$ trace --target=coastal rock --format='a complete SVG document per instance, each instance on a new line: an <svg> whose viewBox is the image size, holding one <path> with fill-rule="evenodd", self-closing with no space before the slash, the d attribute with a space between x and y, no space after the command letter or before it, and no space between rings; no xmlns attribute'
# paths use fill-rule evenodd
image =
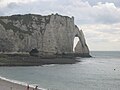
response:
<svg viewBox="0 0 120 90"><path fill-rule="evenodd" d="M75 49L75 53L79 54L81 57L83 53L89 55L89 50L86 44L84 36L82 31L78 29L78 28L74 23L74 17L63 16L56 14L54 16L54 14L46 16L37 15L33 14L27 14L25 15L20 15L4 16L0 17L0 52L29 52L33 49L36 48L39 52L39 54L46 57L47 56L67 54L74 54L73 49L73 42L75 37L79 37L79 41Z"/></svg>

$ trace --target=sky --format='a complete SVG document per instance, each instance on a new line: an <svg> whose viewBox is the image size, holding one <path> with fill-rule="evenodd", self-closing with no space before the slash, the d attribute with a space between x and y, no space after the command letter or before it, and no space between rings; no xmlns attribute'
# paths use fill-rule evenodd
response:
<svg viewBox="0 0 120 90"><path fill-rule="evenodd" d="M0 0L0 16L7 16L15 14L26 14L30 13L34 14L47 15L53 13L55 14L56 13L63 15L72 16L74 16L75 20L75 24L79 27L80 30L83 30L86 40L88 46L91 51L120 51L120 0Z"/></svg>

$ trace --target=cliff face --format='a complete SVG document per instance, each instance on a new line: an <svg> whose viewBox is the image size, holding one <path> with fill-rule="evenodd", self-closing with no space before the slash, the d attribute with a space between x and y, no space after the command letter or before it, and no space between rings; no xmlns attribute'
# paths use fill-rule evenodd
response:
<svg viewBox="0 0 120 90"><path fill-rule="evenodd" d="M24 15L14 15L12 16L0 17L0 52L28 52L32 50L33 48L37 48L40 52L40 54L52 54L50 55L58 54L69 53L73 53L73 42L75 37L77 37L79 38L79 42L77 46L76 47L75 52L78 53L82 54L85 53L89 55L89 51L84 38L82 31L79 31L78 27L74 24L74 20L73 16L72 18L65 16L57 15L59 14L44 16L31 14L28 14Z"/></svg>

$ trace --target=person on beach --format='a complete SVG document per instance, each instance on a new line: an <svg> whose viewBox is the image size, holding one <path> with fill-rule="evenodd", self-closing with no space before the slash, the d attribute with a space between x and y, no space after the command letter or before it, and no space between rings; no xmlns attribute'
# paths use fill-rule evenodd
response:
<svg viewBox="0 0 120 90"><path fill-rule="evenodd" d="M29 90L29 85L27 85L27 90Z"/></svg>
<svg viewBox="0 0 120 90"><path fill-rule="evenodd" d="M37 87L36 85L35 90L38 90L38 86Z"/></svg>
<svg viewBox="0 0 120 90"><path fill-rule="evenodd" d="M10 87L10 90L12 90L12 87Z"/></svg>

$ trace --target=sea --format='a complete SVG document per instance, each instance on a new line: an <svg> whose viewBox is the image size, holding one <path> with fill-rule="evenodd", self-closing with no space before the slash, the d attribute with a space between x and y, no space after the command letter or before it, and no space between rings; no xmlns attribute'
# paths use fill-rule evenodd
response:
<svg viewBox="0 0 120 90"><path fill-rule="evenodd" d="M48 90L120 90L120 51L91 51L90 53L92 56L92 58L83 58L77 57L76 59L80 61L79 63L73 64L61 64L63 65L57 64L47 65L39 66L21 67L0 67L0 76L13 81L27 83L31 85L37 85L41 88L44 88Z"/></svg>

